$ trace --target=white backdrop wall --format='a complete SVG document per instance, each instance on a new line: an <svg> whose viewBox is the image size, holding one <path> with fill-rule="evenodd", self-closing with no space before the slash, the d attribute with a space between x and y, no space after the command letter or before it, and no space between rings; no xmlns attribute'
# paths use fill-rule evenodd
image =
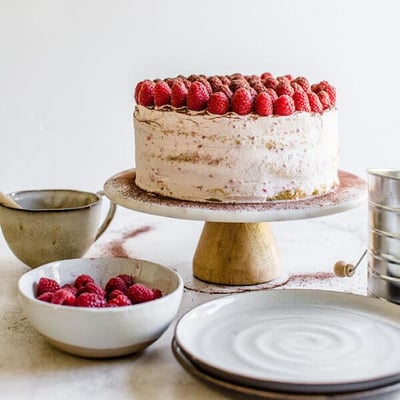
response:
<svg viewBox="0 0 400 400"><path fill-rule="evenodd" d="M0 0L0 190L7 192L29 188L64 187L99 190L108 177L134 165L134 148L132 123L133 91L137 80L194 73L221 74L240 72L249 74L269 71L277 75L288 73L307 76L314 82L326 79L337 87L340 118L341 168L364 176L366 167L400 168L399 152L400 118L400 45L399 2L386 0L278 0L219 0L184 1L174 0Z"/></svg>

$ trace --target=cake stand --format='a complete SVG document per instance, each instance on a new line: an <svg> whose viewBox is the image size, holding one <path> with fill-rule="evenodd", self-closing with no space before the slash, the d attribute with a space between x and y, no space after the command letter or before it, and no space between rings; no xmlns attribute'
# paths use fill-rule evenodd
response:
<svg viewBox="0 0 400 400"><path fill-rule="evenodd" d="M269 222L321 217L345 211L360 205L366 200L366 181L345 171L339 171L340 184L336 189L325 195L299 200L273 201L262 203L229 204L225 203L183 201L165 197L146 192L137 187L135 183L136 169L130 169L119 173L108 179L104 185L104 192L111 201L126 208L146 213L167 217L206 221L193 258L193 275L202 281L220 285L259 285L276 286L287 282L287 275L282 270L277 245ZM212 293L225 293L215 291Z"/></svg>

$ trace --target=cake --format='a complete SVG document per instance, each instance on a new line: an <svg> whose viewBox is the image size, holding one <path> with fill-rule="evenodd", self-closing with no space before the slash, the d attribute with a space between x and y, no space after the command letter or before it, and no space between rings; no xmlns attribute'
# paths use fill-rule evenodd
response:
<svg viewBox="0 0 400 400"><path fill-rule="evenodd" d="M207 77L203 75L180 76L161 80L145 80L138 83L135 90L136 107L134 113L136 175L136 185L143 190L160 195L188 201L239 203L300 199L324 194L334 189L338 182L338 131L335 87L324 81L311 85L305 77L294 78L289 75L275 77L268 73L246 76L240 74Z"/></svg>

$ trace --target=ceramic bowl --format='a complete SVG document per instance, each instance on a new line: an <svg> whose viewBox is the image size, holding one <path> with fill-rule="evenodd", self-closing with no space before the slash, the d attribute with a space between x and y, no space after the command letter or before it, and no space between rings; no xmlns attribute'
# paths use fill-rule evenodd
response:
<svg viewBox="0 0 400 400"><path fill-rule="evenodd" d="M22 307L32 326L52 344L62 350L75 355L86 357L112 357L124 355L141 351L159 338L167 329L177 314L181 302L183 291L183 282L181 277L173 270L157 264L142 260L122 258L93 258L89 259L71 259L52 262L27 272L19 279L18 288ZM68 283L74 282L75 278L82 274L88 274L104 288L109 278L121 274L130 274L136 277L136 281L153 288L158 288L162 291L163 297L147 302L129 306L104 308L86 308L52 304L35 299L37 284L41 276L54 279L62 285Z"/></svg>

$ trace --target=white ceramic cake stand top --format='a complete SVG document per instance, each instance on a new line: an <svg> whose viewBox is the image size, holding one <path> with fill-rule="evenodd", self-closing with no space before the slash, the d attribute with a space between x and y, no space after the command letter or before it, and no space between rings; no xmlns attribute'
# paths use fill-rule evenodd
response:
<svg viewBox="0 0 400 400"><path fill-rule="evenodd" d="M215 222L249 223L254 222L267 222L311 218L324 216L342 212L361 205L366 199L366 183L363 179L344 171L339 171L340 185L333 191L325 195L298 200L272 201L261 203L250 203L240 204L236 203L198 202L178 200L146 192L135 185L135 169L130 169L119 173L108 179L104 186L104 191L111 201L126 208L146 213L174 218Z"/></svg>
<svg viewBox="0 0 400 400"><path fill-rule="evenodd" d="M111 201L124 207L146 213L175 218L206 221L193 259L193 276L202 281L225 285L257 285L282 280L284 275L281 270L281 263L278 248L269 223L273 221L291 220L324 216L344 211L360 205L366 198L366 184L361 178L343 171L339 171L340 185L326 195L297 200L239 204L183 201L152 194L138 188L135 183L135 170L131 169L120 173L107 180L104 186L104 191Z"/></svg>

